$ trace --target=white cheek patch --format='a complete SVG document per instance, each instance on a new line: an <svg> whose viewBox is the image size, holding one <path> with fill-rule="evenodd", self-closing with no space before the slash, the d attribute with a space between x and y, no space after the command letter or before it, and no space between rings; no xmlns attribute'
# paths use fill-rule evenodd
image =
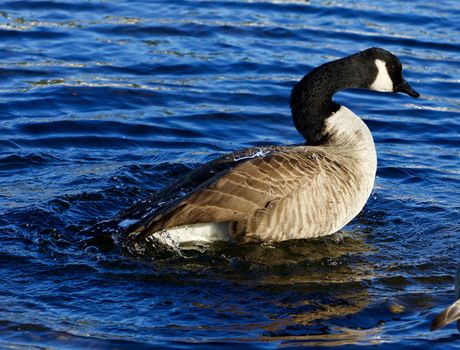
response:
<svg viewBox="0 0 460 350"><path fill-rule="evenodd" d="M372 90L383 92L392 92L393 90L393 83L388 73L385 62L381 60L377 59L375 62L378 72L377 76L375 80L370 87L371 91Z"/></svg>

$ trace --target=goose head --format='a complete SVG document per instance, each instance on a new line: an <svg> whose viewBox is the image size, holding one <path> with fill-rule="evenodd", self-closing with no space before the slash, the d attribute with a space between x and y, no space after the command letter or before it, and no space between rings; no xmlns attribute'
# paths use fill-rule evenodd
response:
<svg viewBox="0 0 460 350"><path fill-rule="evenodd" d="M383 49L377 48L372 48L362 52L363 56L367 58L367 64L369 71L364 73L371 77L375 77L368 88L371 90L382 92L400 92L416 98L421 95L413 89L403 77L402 70L402 65L398 57Z"/></svg>
<svg viewBox="0 0 460 350"><path fill-rule="evenodd" d="M326 120L339 110L341 106L332 100L332 96L338 91L346 89L367 89L382 92L401 92L413 97L420 96L403 77L401 61L395 55L388 51L380 48L370 48L357 53L334 61L328 62L314 69L303 77L292 89L290 104L294 124L299 132L306 140L308 145L320 145L328 142L328 136L325 130Z"/></svg>

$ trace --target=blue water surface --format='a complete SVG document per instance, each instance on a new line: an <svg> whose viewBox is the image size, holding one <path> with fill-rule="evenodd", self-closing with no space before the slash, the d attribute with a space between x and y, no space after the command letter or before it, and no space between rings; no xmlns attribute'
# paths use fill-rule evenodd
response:
<svg viewBox="0 0 460 350"><path fill-rule="evenodd" d="M246 0L223 1L75 0L0 1L0 348L11 349L186 349L262 349L314 347L361 349L376 345L384 349L458 349L460 336L453 325L432 333L428 330L433 317L454 300L453 278L460 251L460 195L460 87L460 2L453 0L432 1ZM374 134L379 160L376 186L363 212L341 232L325 238L265 245L220 245L134 256L122 253L110 237L89 242L81 231L169 184L196 166L225 153L255 145L282 145L302 142L291 121L288 103L291 86L313 67L376 45L397 54L403 63L407 80L422 94L421 98L364 91L344 91L335 97L363 118Z"/></svg>

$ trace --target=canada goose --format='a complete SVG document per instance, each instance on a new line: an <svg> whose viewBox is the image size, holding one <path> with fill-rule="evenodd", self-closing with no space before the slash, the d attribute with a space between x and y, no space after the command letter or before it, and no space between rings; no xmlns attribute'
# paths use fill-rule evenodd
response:
<svg viewBox="0 0 460 350"><path fill-rule="evenodd" d="M141 241L166 237L176 242L207 240L225 240L238 243L253 242L270 242L317 237L334 233L351 221L363 208L372 190L376 172L376 153L372 135L363 121L347 108L331 100L336 91L351 88L361 88L385 92L402 92L414 97L420 97L402 77L402 67L398 57L381 48L371 48L347 57L326 63L314 69L293 86L290 103L294 125L307 142L303 145L258 147L247 149L223 156L192 171L175 183L123 212L113 220L123 232L120 236L124 242L134 244Z"/></svg>
<svg viewBox="0 0 460 350"><path fill-rule="evenodd" d="M441 328L454 321L457 321L457 329L460 330L460 270L460 264L457 269L455 281L455 289L456 297L457 301L452 304L447 308L440 313L432 322L431 327L431 332Z"/></svg>

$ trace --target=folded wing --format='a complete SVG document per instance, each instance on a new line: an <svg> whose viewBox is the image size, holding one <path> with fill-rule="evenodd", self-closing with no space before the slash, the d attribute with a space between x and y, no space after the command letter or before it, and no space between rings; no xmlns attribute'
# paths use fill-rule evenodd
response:
<svg viewBox="0 0 460 350"><path fill-rule="evenodd" d="M185 178L163 192L160 197L164 198L164 194L170 194L170 202L154 210L135 225L128 228L127 237L128 241L138 241L158 231L186 225L227 222L232 224L233 236L236 241L261 240L275 241L287 238L275 236L286 234L286 229L277 229L280 223L297 222L297 227L292 230L299 230L305 222L305 214L313 223L316 217L325 216L323 210L328 198L340 199L340 191L336 191L337 179L346 177L349 181L346 185L357 186L357 180L349 176L351 170L343 168L339 159L334 159L315 147L299 146L291 148L277 147L264 149L257 154L240 153L227 159L222 158L192 172ZM194 188L190 193L175 200L174 197L180 188ZM302 211L315 207L314 199L324 202L314 213L306 214ZM203 174L214 174L209 176L203 181Z"/></svg>

